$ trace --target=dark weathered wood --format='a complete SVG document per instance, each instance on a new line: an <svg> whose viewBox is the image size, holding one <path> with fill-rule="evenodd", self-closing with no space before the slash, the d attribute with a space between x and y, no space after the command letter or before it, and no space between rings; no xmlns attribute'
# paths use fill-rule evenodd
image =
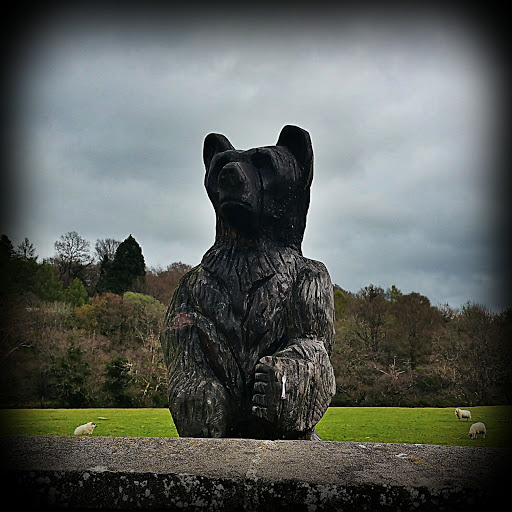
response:
<svg viewBox="0 0 512 512"><path fill-rule="evenodd" d="M332 286L328 272L322 263L305 258L301 251L313 173L313 153L309 133L297 127L285 125L276 145L242 151L234 149L226 137L212 133L205 138L203 154L206 169L205 186L216 213L217 222L215 243L204 256L201 263L182 278L170 303L161 340L169 375L169 408L180 436L193 437L246 437L268 439L315 439L315 426L325 412L335 391L335 380L329 357L334 341Z"/></svg>

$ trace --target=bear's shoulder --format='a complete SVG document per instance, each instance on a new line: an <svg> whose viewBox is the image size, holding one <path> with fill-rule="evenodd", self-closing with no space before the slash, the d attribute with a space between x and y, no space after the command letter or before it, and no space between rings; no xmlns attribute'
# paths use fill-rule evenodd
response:
<svg viewBox="0 0 512 512"><path fill-rule="evenodd" d="M329 272L323 263L315 260L304 258L296 280L296 286L299 308L304 308L304 311L308 311L317 310L321 312L325 310L330 310L333 305L333 288Z"/></svg>
<svg viewBox="0 0 512 512"><path fill-rule="evenodd" d="M301 259L301 263L299 267L299 279L310 279L314 278L324 280L328 280L330 284L330 276L325 264L319 261L303 257Z"/></svg>

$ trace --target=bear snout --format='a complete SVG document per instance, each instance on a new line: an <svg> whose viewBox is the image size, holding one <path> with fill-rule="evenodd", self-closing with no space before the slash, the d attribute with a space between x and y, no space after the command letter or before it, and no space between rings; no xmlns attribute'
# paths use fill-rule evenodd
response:
<svg viewBox="0 0 512 512"><path fill-rule="evenodd" d="M220 190L225 192L232 191L239 191L245 187L247 179L243 171L240 163L232 162L225 165L221 171L218 177L218 185Z"/></svg>
<svg viewBox="0 0 512 512"><path fill-rule="evenodd" d="M218 188L218 196L221 212L224 218L232 225L240 229L252 229L257 221L259 210L260 181L258 173L256 169L248 163L240 162L229 162L221 170L217 178Z"/></svg>

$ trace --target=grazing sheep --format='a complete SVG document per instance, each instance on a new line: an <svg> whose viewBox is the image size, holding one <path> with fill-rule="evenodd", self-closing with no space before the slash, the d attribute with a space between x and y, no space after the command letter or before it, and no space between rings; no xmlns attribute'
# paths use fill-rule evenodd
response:
<svg viewBox="0 0 512 512"><path fill-rule="evenodd" d="M75 430L73 435L77 435L92 434L94 430L94 428L98 426L96 424L92 422L88 422L88 423L78 426Z"/></svg>
<svg viewBox="0 0 512 512"><path fill-rule="evenodd" d="M455 414L458 418L460 422L461 417L462 418L466 418L467 420L471 419L471 414L469 410L465 410L458 408L456 408L455 410Z"/></svg>
<svg viewBox="0 0 512 512"><path fill-rule="evenodd" d="M485 439L486 433L486 428L485 424L481 422L477 422L477 423L472 424L469 431L469 437L472 439L477 439L477 436L479 433L483 435L483 439Z"/></svg>

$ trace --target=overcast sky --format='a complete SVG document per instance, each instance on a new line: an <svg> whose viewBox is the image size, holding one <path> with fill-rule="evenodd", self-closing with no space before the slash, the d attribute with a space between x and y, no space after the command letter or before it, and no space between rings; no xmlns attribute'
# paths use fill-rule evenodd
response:
<svg viewBox="0 0 512 512"><path fill-rule="evenodd" d="M178 260L195 266L214 241L214 213L203 186L202 143L208 132L223 133L238 150L275 143L284 124L296 124L311 133L315 163L310 209L303 247L304 256L325 262L333 282L354 293L371 283L387 288L394 284L405 293L415 291L428 296L434 305L447 303L456 308L470 300L496 309L507 305L497 291L501 271L495 259L500 202L495 196L496 137L501 98L499 64L487 39L473 24L446 11L417 12L399 17L366 10L307 13L275 13L273 24L250 12L192 13L188 16L168 10L161 13L143 12L124 17L97 11L57 11L34 25L19 50L12 74L16 144L11 148L19 192L11 219L5 219L1 230L16 244L28 236L41 260L54 254L54 243L65 232L76 231L93 245L98 238L124 239L131 233L140 244L148 267L163 267Z"/></svg>

